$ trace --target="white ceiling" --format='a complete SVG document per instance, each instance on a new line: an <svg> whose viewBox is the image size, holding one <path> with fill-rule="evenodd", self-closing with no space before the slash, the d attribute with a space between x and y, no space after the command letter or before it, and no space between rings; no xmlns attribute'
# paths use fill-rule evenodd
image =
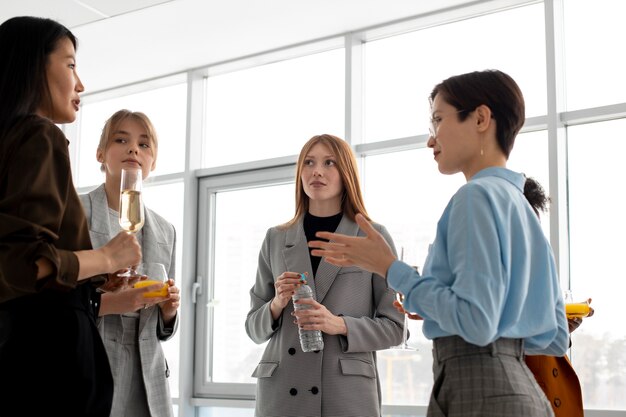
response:
<svg viewBox="0 0 626 417"><path fill-rule="evenodd" d="M477 3L463 0L163 0L0 0L0 23L13 16L30 15L53 18L71 28L79 40L78 59L78 71L89 93L224 61L307 41L340 34L406 18L465 3Z"/></svg>

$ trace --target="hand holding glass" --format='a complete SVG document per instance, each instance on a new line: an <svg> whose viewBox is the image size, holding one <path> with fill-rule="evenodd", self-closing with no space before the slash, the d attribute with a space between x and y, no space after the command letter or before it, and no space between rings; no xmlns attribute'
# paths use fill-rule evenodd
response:
<svg viewBox="0 0 626 417"><path fill-rule="evenodd" d="M589 304L589 300L582 302L574 302L571 290L565 290L565 306L566 316L568 319L577 318L581 318L586 317L590 314L591 308Z"/></svg>
<svg viewBox="0 0 626 417"><path fill-rule="evenodd" d="M147 277L139 281L134 284L134 288L141 288L157 284L162 284L162 286L159 290L144 292L143 297L167 297L169 287L167 274L164 265L160 263L141 263L136 269L136 274L142 277Z"/></svg>
<svg viewBox="0 0 626 417"><path fill-rule="evenodd" d="M404 318L403 331L402 337L402 341L400 345L392 347L391 349L400 350L417 351L418 349L408 345L408 327L409 323L408 312L403 313ZM397 292L396 297L397 301L402 305L404 297L401 293Z"/></svg>
<svg viewBox="0 0 626 417"><path fill-rule="evenodd" d="M404 319L403 328L402 340L401 344L397 346L391 347L391 349L396 350L413 351L417 351L418 349L408 345L408 331L409 319L408 315L409 313L405 311L403 315ZM404 296L400 292L396 292L396 298L401 307L403 302ZM401 248L400 260L403 260L404 256L404 247ZM418 272L418 268L414 266L413 268ZM402 307L403 311L405 309Z"/></svg>

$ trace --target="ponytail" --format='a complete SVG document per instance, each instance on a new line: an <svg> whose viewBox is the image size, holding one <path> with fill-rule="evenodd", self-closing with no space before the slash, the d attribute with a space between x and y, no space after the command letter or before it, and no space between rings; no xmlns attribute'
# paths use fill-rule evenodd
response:
<svg viewBox="0 0 626 417"><path fill-rule="evenodd" d="M524 195L535 212L539 216L541 212L547 212L548 206L550 200L545 193L544 188L534 179L526 176L526 180L524 186Z"/></svg>

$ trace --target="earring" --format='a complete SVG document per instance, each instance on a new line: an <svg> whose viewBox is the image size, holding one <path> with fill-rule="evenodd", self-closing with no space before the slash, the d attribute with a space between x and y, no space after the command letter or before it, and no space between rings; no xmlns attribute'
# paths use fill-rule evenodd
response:
<svg viewBox="0 0 626 417"><path fill-rule="evenodd" d="M482 157L484 154L483 148L481 145L480 154Z"/></svg>

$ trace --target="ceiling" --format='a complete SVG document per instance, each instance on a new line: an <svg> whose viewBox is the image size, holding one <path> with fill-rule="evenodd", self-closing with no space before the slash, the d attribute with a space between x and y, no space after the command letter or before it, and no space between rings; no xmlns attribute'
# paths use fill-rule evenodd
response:
<svg viewBox="0 0 626 417"><path fill-rule="evenodd" d="M300 43L392 22L465 3L490 3L488 0L273 0L7 0L0 0L0 22L17 15L30 15L54 18L70 28L79 39L78 60L78 71L87 89L86 93L104 90L118 86L158 77Z"/></svg>

